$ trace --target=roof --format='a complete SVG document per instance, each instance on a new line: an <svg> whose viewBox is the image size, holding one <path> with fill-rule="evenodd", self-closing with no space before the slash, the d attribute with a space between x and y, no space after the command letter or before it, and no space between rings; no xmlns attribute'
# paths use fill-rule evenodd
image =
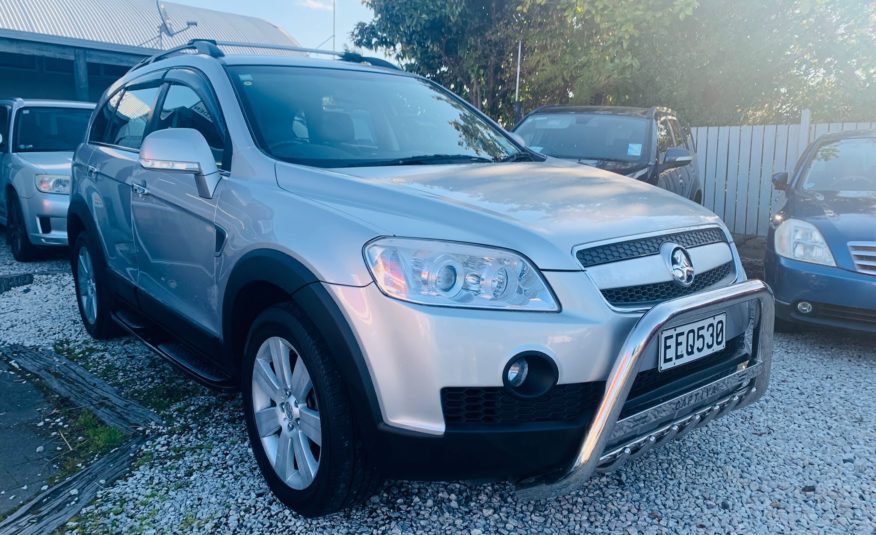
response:
<svg viewBox="0 0 876 535"><path fill-rule="evenodd" d="M262 19L167 2L162 4L173 32L186 28L187 21L196 21L198 25L184 31L173 37L163 36L160 43L158 29L162 22L154 0L19 0L3 0L0 4L0 36L57 43L61 42L151 56L158 49L164 49L183 44L194 38L219 39L258 43L298 46L298 42L278 27Z"/></svg>

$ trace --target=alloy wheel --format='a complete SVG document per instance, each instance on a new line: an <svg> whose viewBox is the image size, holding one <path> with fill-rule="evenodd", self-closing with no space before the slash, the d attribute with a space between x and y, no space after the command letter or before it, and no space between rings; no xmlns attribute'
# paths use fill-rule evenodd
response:
<svg viewBox="0 0 876 535"><path fill-rule="evenodd" d="M294 489L302 490L310 486L317 474L321 455L322 433L319 410L311 377L303 360L291 344L283 338L274 336L267 339L260 346L253 364L252 385L252 402L256 427L267 458L276 473L285 484Z"/></svg>
<svg viewBox="0 0 876 535"><path fill-rule="evenodd" d="M85 247L80 247L77 259L77 268L78 290L81 307L87 321L92 325L96 323L98 310L97 303L97 287L93 263L87 248Z"/></svg>

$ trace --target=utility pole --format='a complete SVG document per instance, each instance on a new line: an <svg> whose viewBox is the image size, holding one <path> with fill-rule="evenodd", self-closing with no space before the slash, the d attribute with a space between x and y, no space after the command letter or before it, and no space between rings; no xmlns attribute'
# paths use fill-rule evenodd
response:
<svg viewBox="0 0 876 535"><path fill-rule="evenodd" d="M332 52L336 51L336 0L332 0Z"/></svg>

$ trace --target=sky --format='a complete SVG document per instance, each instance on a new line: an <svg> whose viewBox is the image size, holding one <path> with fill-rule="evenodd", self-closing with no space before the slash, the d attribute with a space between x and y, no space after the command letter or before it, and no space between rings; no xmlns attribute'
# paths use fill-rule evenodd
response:
<svg viewBox="0 0 876 535"><path fill-rule="evenodd" d="M332 0L171 0L176 3L252 16L264 19L281 28L301 43L302 47L332 49ZM358 22L372 20L372 11L363 5L360 0L336 0L336 50L343 50L345 45L353 49L349 34Z"/></svg>

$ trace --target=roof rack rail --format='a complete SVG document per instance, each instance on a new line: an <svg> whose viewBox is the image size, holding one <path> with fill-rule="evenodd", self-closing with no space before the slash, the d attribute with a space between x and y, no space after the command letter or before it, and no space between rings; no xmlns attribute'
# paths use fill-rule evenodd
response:
<svg viewBox="0 0 876 535"><path fill-rule="evenodd" d="M177 46L146 58L142 60L129 69L129 72L136 70L151 63L182 52L188 50L194 50L198 53L207 55L214 58L222 58L225 54L218 48L216 40L202 39L192 39L186 44Z"/></svg>
<svg viewBox="0 0 876 535"><path fill-rule="evenodd" d="M364 56L360 54L346 51L340 52L314 48L309 48L275 44L253 43L230 41L212 41L212 43L219 46L289 51L310 54L328 55L337 57L343 61L358 63L362 63L395 70L400 70L399 67L385 60L376 57Z"/></svg>
<svg viewBox="0 0 876 535"><path fill-rule="evenodd" d="M261 49L290 51L308 54L318 54L335 56L343 61L366 64L396 70L402 70L397 66L380 58L365 56L352 52L340 52L318 49L275 44L238 42L234 41L220 41L208 39L192 39L187 43L167 50L142 60L133 66L128 72L133 71L151 63L188 50L195 50L197 53L207 55L214 58L220 58L225 56L219 46L231 47Z"/></svg>

